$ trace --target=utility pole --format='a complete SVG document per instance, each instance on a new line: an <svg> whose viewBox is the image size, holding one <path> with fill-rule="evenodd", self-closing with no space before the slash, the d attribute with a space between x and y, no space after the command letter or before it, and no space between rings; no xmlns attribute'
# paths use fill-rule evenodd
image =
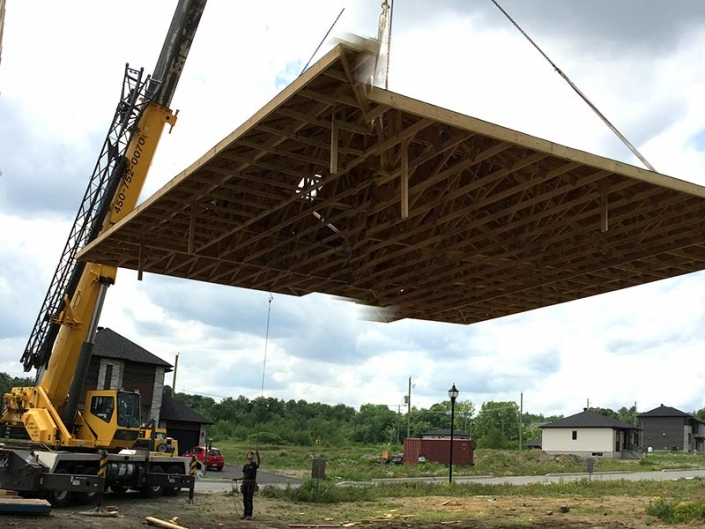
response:
<svg viewBox="0 0 705 529"><path fill-rule="evenodd" d="M407 438L410 438L410 420L411 400L411 390L412 386L411 377L410 375L408 382L407 408Z"/></svg>
<svg viewBox="0 0 705 529"><path fill-rule="evenodd" d="M521 451L523 448L522 439L523 413L523 391L520 395L520 404L519 425L519 450Z"/></svg>
<svg viewBox="0 0 705 529"><path fill-rule="evenodd" d="M400 410L401 406L402 405L398 404L398 414L396 424L397 422L397 444L400 444L400 420L401 416L400 415Z"/></svg>
<svg viewBox="0 0 705 529"><path fill-rule="evenodd" d="M177 352L176 354L174 368L173 374L172 391L172 396L175 397L176 395L176 382L178 363L179 353Z"/></svg>
<svg viewBox="0 0 705 529"><path fill-rule="evenodd" d="M637 426L638 424L638 419L637 414L638 416L637 405L637 401L635 401L634 406L634 426Z"/></svg>

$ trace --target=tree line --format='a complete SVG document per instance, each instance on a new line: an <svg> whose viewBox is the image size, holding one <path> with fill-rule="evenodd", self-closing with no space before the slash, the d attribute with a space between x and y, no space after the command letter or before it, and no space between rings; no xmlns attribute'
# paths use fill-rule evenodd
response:
<svg viewBox="0 0 705 529"><path fill-rule="evenodd" d="M226 398L217 402L211 397L181 393L171 396L171 388L165 386L165 393L214 422L208 429L208 435L215 440L225 439L244 440L258 434L260 442L293 444L306 446L319 443L325 445L342 445L356 443L387 444L401 444L406 437L419 437L422 433L432 430L450 429L450 403L443 402L435 404L427 409L412 408L410 414L400 408L393 410L389 406L380 404L363 404L358 410L345 404L332 405L300 399L282 400L270 397L258 397L251 400L243 396ZM471 429L476 418L474 405L469 401L457 401L455 407L455 430L465 432L476 437Z"/></svg>
<svg viewBox="0 0 705 529"><path fill-rule="evenodd" d="M216 441L223 439L244 440L259 436L260 442L302 445L342 445L356 443L389 444L401 444L406 437L416 438L429 431L451 429L451 404L447 401L439 402L427 408L414 407L408 412L399 408L395 410L384 404L363 404L359 410L344 404L331 405L303 400L282 400L270 397L258 397L251 400L243 396L225 398L218 402L211 397L181 393L172 396L168 385L165 390L172 397L212 421L207 434ZM529 441L540 437L540 425L564 417L560 415L546 417L541 414L522 413L515 401L484 402L478 411L475 404L468 400L456 401L453 416L454 432L465 433L474 439L478 448L517 448ZM594 409L602 413L607 412L633 424L636 419L636 409L615 411Z"/></svg>
<svg viewBox="0 0 705 529"><path fill-rule="evenodd" d="M259 435L260 442L285 443L304 445L319 443L326 445L342 445L348 443L401 444L406 437L417 438L426 432L434 430L449 430L451 426L451 402L443 401L426 408L413 407L409 412L400 407L396 410L382 404L363 404L359 410L343 404L332 405L302 400L281 400L269 397L259 397L251 400L243 396L225 398L218 402L207 396L177 393L174 398L214 422L209 428L209 436L216 440L224 439L243 440ZM469 400L456 401L453 416L454 432L465 433L474 439L478 448L516 449L532 440L540 439L540 425L564 418L563 415L546 416L522 411L515 401L487 401L478 408ZM637 426L638 408L634 405L616 410L590 406L591 411ZM697 420L705 422L705 408L689 413ZM165 390L171 397L171 388L166 386Z"/></svg>
<svg viewBox="0 0 705 529"><path fill-rule="evenodd" d="M259 442L290 444L306 446L319 443L328 446L361 443L400 445L406 437L416 438L429 431L451 429L451 403L447 401L439 402L427 408L414 407L409 411L400 407L396 411L382 404L363 404L359 410L344 404L331 405L299 399L282 400L269 397L259 397L251 400L244 396L225 398L219 401L207 396L182 393L172 394L171 387L165 386L165 393L213 422L208 431L210 437L216 441L225 439L246 440L259 435ZM517 403L512 401L485 401L478 410L469 399L455 402L453 417L454 432L465 433L474 439L478 448L517 448L529 441L540 438L540 425L560 419L562 415L546 416L521 411ZM637 425L637 406L615 410L593 407L592 411L632 424ZM34 386L34 379L29 377L12 377L0 371L0 395L14 387ZM690 414L705 423L705 408Z"/></svg>

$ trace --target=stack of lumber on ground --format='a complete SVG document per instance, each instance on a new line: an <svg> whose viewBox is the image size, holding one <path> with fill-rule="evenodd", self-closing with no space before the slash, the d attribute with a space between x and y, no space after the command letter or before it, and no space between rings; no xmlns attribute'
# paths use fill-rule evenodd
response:
<svg viewBox="0 0 705 529"><path fill-rule="evenodd" d="M0 513L32 513L39 514L51 512L52 507L48 501L41 499L30 499L20 497L17 492L8 490L0 489Z"/></svg>

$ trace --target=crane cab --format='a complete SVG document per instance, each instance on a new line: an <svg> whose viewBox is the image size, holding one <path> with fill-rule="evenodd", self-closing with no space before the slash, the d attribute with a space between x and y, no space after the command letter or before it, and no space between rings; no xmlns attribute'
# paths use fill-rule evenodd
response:
<svg viewBox="0 0 705 529"><path fill-rule="evenodd" d="M96 439L96 447L114 450L133 447L140 434L141 416L141 404L139 394L125 391L106 390L88 391L82 416L84 427L90 429ZM78 437L83 437L80 431Z"/></svg>

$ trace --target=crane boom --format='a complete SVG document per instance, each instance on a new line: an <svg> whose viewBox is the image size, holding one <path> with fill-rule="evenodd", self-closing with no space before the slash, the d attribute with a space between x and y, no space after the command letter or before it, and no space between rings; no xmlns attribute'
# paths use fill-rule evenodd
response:
<svg viewBox="0 0 705 529"><path fill-rule="evenodd" d="M152 78L157 83L156 94L149 93L148 97L156 103L164 107L169 108L199 23L207 0L188 0L179 2L153 73Z"/></svg>
<svg viewBox="0 0 705 529"><path fill-rule="evenodd" d="M14 388L4 399L6 408L0 422L8 424L23 424L32 440L55 446L91 447L114 442L88 428L77 411L94 344L94 339L107 289L115 280L117 268L112 266L76 262L75 255L80 249L123 218L135 208L165 124L174 125L177 117L169 108L207 0L179 0L152 77L144 79L142 72L126 68L121 99L60 261L22 359L25 369L38 368L38 382L35 388ZM125 439L133 434L122 432Z"/></svg>
<svg viewBox="0 0 705 529"><path fill-rule="evenodd" d="M107 208L115 190L115 186L124 170L125 153L136 124L141 116L144 106L141 100L145 92L144 70L135 70L126 65L123 81L122 93L109 130L69 235L40 311L21 359L25 372L35 368L46 368L60 325L59 317L65 306L65 296L69 299L73 298L79 280L86 263L76 261L75 256L78 251L96 237L107 214Z"/></svg>
<svg viewBox="0 0 705 529"><path fill-rule="evenodd" d="M66 506L72 498L102 498L103 491L135 489L150 498L175 494L187 486L192 500L195 484L190 458L154 453L139 444L142 424L140 394L115 388L85 391L85 406L79 412L79 400L84 397L83 382L87 375L97 328L108 287L115 282L117 267L75 261L77 252L135 208L165 125L174 126L177 117L169 108L207 0L179 0L153 75L145 78L142 71L126 67L122 92L113 120L40 313L22 358L25 370L36 368L38 381L34 387L15 387L3 395L4 408L0 417L0 437L18 439L13 447L3 442L0 447L0 488L11 488L29 497L36 496L49 499L53 506Z"/></svg>

